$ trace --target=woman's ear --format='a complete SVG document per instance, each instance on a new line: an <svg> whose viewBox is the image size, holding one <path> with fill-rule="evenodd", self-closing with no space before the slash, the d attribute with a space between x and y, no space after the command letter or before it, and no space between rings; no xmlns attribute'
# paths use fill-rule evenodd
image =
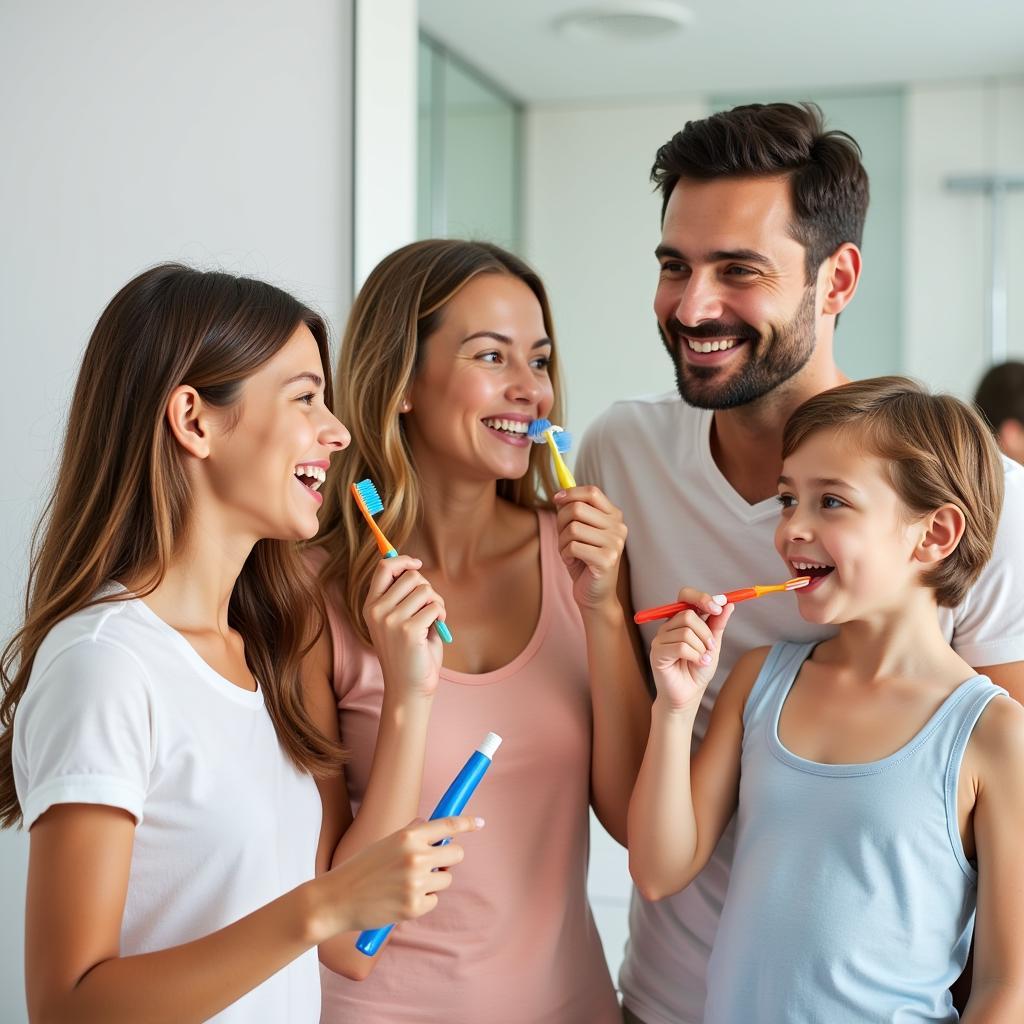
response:
<svg viewBox="0 0 1024 1024"><path fill-rule="evenodd" d="M963 535L966 523L964 515L959 507L947 503L924 518L924 530L914 554L918 561L927 564L935 564L947 557L955 550Z"/></svg>
<svg viewBox="0 0 1024 1024"><path fill-rule="evenodd" d="M210 434L206 407L197 391L188 385L181 385L172 392L165 411L166 418L172 432L179 444L190 454L197 458L206 459L210 452Z"/></svg>

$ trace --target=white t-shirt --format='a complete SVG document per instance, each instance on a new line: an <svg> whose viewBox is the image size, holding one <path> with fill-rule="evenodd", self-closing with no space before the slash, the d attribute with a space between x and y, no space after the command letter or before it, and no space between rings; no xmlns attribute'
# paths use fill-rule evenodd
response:
<svg viewBox="0 0 1024 1024"><path fill-rule="evenodd" d="M314 781L290 762L279 743L260 690L247 692L216 673L180 635L137 599L87 607L52 628L37 652L28 686L15 715L13 755L15 781L26 830L52 805L73 802L123 807L137 819L120 943L122 956L161 950L207 935L245 916L312 877L322 808ZM317 951L314 947L212 1019L222 1024L316 1024L321 1013Z"/></svg>
<svg viewBox="0 0 1024 1024"><path fill-rule="evenodd" d="M617 402L586 432L574 470L578 482L598 484L622 511L629 530L627 544L634 609L675 601L679 587L689 585L713 593L785 579L788 573L772 542L780 508L774 498L751 505L733 490L714 462L709 445L713 411L689 407L676 393ZM634 893L630 914L630 938L619 980L626 1006L647 1024L700 1024L703 1012L706 966L725 895L734 840L731 824L705 869L685 891L654 904ZM961 657L973 666L1001 664L1024 659L1024 469L1004 459L1006 493L993 558L962 604L955 609L940 609L942 628ZM694 730L697 741L704 736L714 699L739 656L750 649L779 641L805 642L829 636L834 630L803 621L793 598L780 594L744 604L731 621L715 678L707 690ZM648 648L660 623L640 627Z"/></svg>

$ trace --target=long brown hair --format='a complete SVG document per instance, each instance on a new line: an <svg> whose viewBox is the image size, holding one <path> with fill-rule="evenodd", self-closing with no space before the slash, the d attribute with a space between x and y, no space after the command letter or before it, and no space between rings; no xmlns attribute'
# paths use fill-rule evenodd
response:
<svg viewBox="0 0 1024 1024"><path fill-rule="evenodd" d="M150 593L159 585L191 512L191 496L178 445L166 423L165 410L173 389L188 383L211 405L227 409L240 398L244 381L283 346L302 323L315 337L325 368L330 359L324 319L286 293L264 282L219 272L203 272L176 264L163 264L138 275L118 292L99 318L86 349L71 404L57 483L34 537L23 624L5 648L0 664L4 692L0 712L0 827L10 827L22 819L11 767L13 726L41 642L58 622L97 601L97 592L110 580L143 580L133 594L111 594L102 601L124 600ZM265 702L282 746L296 766L322 774L339 765L342 750L321 737L302 707L299 662L322 629L322 616L313 585L293 543L265 539L255 545L232 591L228 622L243 636L248 664L263 688Z"/></svg>
<svg viewBox="0 0 1024 1024"><path fill-rule="evenodd" d="M379 555L349 492L351 484L369 476L383 498L384 510L376 520L399 551L421 518L423 499L399 412L400 403L415 374L425 342L438 327L446 305L460 289L479 274L508 274L526 283L538 300L548 338L555 338L549 302L540 277L518 257L490 243L433 239L412 243L386 256L369 275L350 312L335 378L335 413L351 431L352 442L344 460L338 460L329 470L317 544L328 554L321 570L321 580L335 586L350 625L367 645L371 641L360 611ZM533 446L528 474L518 480L498 480L498 496L526 508L550 507L550 498L557 490L546 446ZM554 423L562 423L562 405L556 346L548 368L555 399L549 415Z"/></svg>

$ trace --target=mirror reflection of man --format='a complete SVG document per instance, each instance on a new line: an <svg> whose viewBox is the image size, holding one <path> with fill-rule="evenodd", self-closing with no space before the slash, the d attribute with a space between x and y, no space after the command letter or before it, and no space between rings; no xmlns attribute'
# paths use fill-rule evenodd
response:
<svg viewBox="0 0 1024 1024"><path fill-rule="evenodd" d="M835 362L833 343L838 316L855 294L861 271L860 243L868 204L868 180L856 142L843 132L825 131L820 111L812 105L773 104L741 107L690 123L659 150L652 174L663 196L662 237L656 252L659 271L654 307L663 343L675 368L677 390L667 395L617 402L586 432L577 463L577 478L599 485L622 510L629 526L626 567L633 608L664 604L685 584L717 593L733 587L775 582L785 570L773 548L782 429L791 412L807 398L847 380ZM734 835L730 826L707 867L686 890L655 904L634 895L630 915L630 939L620 977L625 1019L650 1024L701 1024L706 968L729 877ZM946 634L961 657L1021 700L1024 690L1024 470L1007 463L1005 504L993 559L961 607L939 610ZM748 603L733 618L718 669L695 725L695 743L703 736L713 700L739 655L752 648L780 640L811 641L831 631L801 620L795 602L782 599ZM658 623L641 629L645 652Z"/></svg>

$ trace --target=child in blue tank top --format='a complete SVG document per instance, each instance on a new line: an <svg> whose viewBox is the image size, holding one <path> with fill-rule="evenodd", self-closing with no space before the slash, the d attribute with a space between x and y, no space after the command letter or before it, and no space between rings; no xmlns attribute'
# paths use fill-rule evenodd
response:
<svg viewBox="0 0 1024 1024"><path fill-rule="evenodd" d="M902 377L849 383L811 399L796 411L785 428L776 546L792 575L812 578L795 596L805 620L837 627L835 636L818 644L782 644L749 652L739 662L718 696L706 737L691 761L692 726L703 693L713 675L732 605L689 588L679 598L703 610L679 613L661 628L650 651L657 691L648 746L629 809L630 871L643 896L656 900L685 888L706 863L734 812L738 820L730 883L709 967L705 1024L752 1022L825 1024L957 1021L949 989L964 968L976 923L973 985L965 1021L1024 1021L1024 883L1019 854L1024 827L1024 709L952 651L940 630L936 607L957 605L990 556L1002 500L1003 470L990 435L977 414L951 396L933 396Z"/></svg>

